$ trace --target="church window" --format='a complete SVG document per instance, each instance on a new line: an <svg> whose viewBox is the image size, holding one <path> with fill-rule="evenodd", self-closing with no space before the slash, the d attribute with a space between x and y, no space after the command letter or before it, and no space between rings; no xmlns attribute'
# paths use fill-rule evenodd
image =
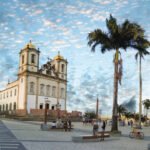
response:
<svg viewBox="0 0 150 150"><path fill-rule="evenodd" d="M54 85L52 88L52 97L56 97L56 87Z"/></svg>
<svg viewBox="0 0 150 150"><path fill-rule="evenodd" d="M30 82L30 94L34 94L34 84L35 86L34 82Z"/></svg>
<svg viewBox="0 0 150 150"><path fill-rule="evenodd" d="M8 104L6 104L6 111L8 111Z"/></svg>
<svg viewBox="0 0 150 150"><path fill-rule="evenodd" d="M61 72L64 72L64 64L62 64L61 67Z"/></svg>
<svg viewBox="0 0 150 150"><path fill-rule="evenodd" d="M4 92L3 97L5 100L5 94Z"/></svg>
<svg viewBox="0 0 150 150"><path fill-rule="evenodd" d="M12 103L10 103L9 106L9 110L12 110Z"/></svg>
<svg viewBox="0 0 150 150"><path fill-rule="evenodd" d="M31 63L35 63L35 54L32 54L31 57Z"/></svg>
<svg viewBox="0 0 150 150"><path fill-rule="evenodd" d="M22 64L24 64L24 55L22 55Z"/></svg>
<svg viewBox="0 0 150 150"><path fill-rule="evenodd" d="M14 102L14 107L13 107L15 111L16 109L16 102Z"/></svg>
<svg viewBox="0 0 150 150"><path fill-rule="evenodd" d="M1 109L2 109L0 104L0 111L1 113Z"/></svg>
<svg viewBox="0 0 150 150"><path fill-rule="evenodd" d="M46 88L46 96L50 96L50 85L47 85Z"/></svg>
<svg viewBox="0 0 150 150"><path fill-rule="evenodd" d="M64 98L64 88L61 88L60 95L61 98Z"/></svg>
<svg viewBox="0 0 150 150"><path fill-rule="evenodd" d="M40 95L44 95L44 84L40 84Z"/></svg>
<svg viewBox="0 0 150 150"><path fill-rule="evenodd" d="M15 88L14 94L16 97L16 90Z"/></svg>
<svg viewBox="0 0 150 150"><path fill-rule="evenodd" d="M3 103L3 112L5 109L5 105Z"/></svg>
<svg viewBox="0 0 150 150"><path fill-rule="evenodd" d="M12 89L10 92L10 97L12 97Z"/></svg>

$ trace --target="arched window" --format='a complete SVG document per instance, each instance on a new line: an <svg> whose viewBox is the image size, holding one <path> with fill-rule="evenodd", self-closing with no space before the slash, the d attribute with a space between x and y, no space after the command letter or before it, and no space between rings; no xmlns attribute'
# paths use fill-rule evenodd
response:
<svg viewBox="0 0 150 150"><path fill-rule="evenodd" d="M52 88L52 97L56 97L56 87L54 85Z"/></svg>
<svg viewBox="0 0 150 150"><path fill-rule="evenodd" d="M34 90L35 84L34 82L30 82L30 94L34 94Z"/></svg>
<svg viewBox="0 0 150 150"><path fill-rule="evenodd" d="M51 92L50 94L51 91L50 90L50 85L47 85L46 88L46 96L50 96Z"/></svg>
<svg viewBox="0 0 150 150"><path fill-rule="evenodd" d="M15 111L16 109L16 102L14 102L14 107L13 107Z"/></svg>
<svg viewBox="0 0 150 150"><path fill-rule="evenodd" d="M0 104L0 113L2 108Z"/></svg>
<svg viewBox="0 0 150 150"><path fill-rule="evenodd" d="M22 55L22 64L24 64L24 55Z"/></svg>
<svg viewBox="0 0 150 150"><path fill-rule="evenodd" d="M31 54L31 63L35 63L35 54Z"/></svg>
<svg viewBox="0 0 150 150"><path fill-rule="evenodd" d="M9 106L9 110L12 110L12 103L10 103Z"/></svg>
<svg viewBox="0 0 150 150"><path fill-rule="evenodd" d="M15 97L17 92L15 88L14 95Z"/></svg>
<svg viewBox="0 0 150 150"><path fill-rule="evenodd" d="M6 111L8 111L8 104L6 104Z"/></svg>
<svg viewBox="0 0 150 150"><path fill-rule="evenodd" d="M5 109L5 105L3 103L3 112Z"/></svg>
<svg viewBox="0 0 150 150"><path fill-rule="evenodd" d="M10 96L12 97L12 89L10 92Z"/></svg>
<svg viewBox="0 0 150 150"><path fill-rule="evenodd" d="M64 64L62 64L61 67L61 72L64 72Z"/></svg>
<svg viewBox="0 0 150 150"><path fill-rule="evenodd" d="M40 95L44 95L44 89L45 85L44 84L40 84Z"/></svg>
<svg viewBox="0 0 150 150"><path fill-rule="evenodd" d="M61 99L62 98L66 97L64 96L65 94L65 92L64 88L61 88L60 95Z"/></svg>

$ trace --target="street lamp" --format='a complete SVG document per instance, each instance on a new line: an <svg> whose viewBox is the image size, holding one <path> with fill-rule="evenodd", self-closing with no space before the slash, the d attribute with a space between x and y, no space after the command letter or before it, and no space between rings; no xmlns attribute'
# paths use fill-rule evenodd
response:
<svg viewBox="0 0 150 150"><path fill-rule="evenodd" d="M47 124L47 113L48 105L46 105L50 102L47 97L46 99L45 97L45 107L44 120L44 124Z"/></svg>

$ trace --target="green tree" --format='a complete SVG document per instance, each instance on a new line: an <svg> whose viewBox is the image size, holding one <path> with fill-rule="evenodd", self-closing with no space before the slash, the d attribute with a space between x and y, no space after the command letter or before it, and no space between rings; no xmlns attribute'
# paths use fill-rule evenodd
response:
<svg viewBox="0 0 150 150"><path fill-rule="evenodd" d="M114 59L114 84L113 103L112 120L112 124L111 131L114 132L118 132L117 114L118 114L117 108L118 104L118 83L119 81L121 85L122 69L122 60L121 56L120 49L124 49L125 50L130 47L132 48L136 48L137 50L138 44L138 39L142 39L139 41L142 41L144 33L144 31L138 24L129 22L130 21L126 20L121 24L119 25L118 26L117 21L111 14L109 18L110 19L106 19L106 24L108 31L108 33L102 31L101 29L97 29L93 31L88 34L88 44L91 48L91 52L95 52L96 47L99 45L101 45L101 52L104 53L107 51L115 50Z"/></svg>
<svg viewBox="0 0 150 150"><path fill-rule="evenodd" d="M118 110L119 118L121 118L121 115L125 114L126 110L127 111L125 107L122 105L118 105Z"/></svg>
<svg viewBox="0 0 150 150"><path fill-rule="evenodd" d="M85 112L84 117L90 119L95 119L96 117L96 113L93 111L87 112L89 111Z"/></svg>
<svg viewBox="0 0 150 150"><path fill-rule="evenodd" d="M146 117L147 119L148 111L150 108L150 99L146 99L146 101L145 99L143 103L145 110L146 108Z"/></svg>
<svg viewBox="0 0 150 150"><path fill-rule="evenodd" d="M143 59L145 55L149 55L149 52L145 49L148 48L150 45L149 41L145 39L144 34L143 37L138 39L138 45L134 47L137 49L138 49L138 51L135 56L136 60L139 58L139 127L141 127L141 122L142 106L142 57Z"/></svg>
<svg viewBox="0 0 150 150"><path fill-rule="evenodd" d="M126 111L124 114L127 119L134 118L134 114L130 112Z"/></svg>

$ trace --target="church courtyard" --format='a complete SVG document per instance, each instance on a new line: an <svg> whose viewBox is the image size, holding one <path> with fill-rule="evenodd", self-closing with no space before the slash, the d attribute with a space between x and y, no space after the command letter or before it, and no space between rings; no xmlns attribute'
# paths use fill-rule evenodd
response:
<svg viewBox="0 0 150 150"><path fill-rule="evenodd" d="M84 125L84 127L82 123L74 123L73 121L74 129L74 130L70 132L58 131L41 131L40 128L40 122L24 122L13 120L1 120L0 125L0 148L1 150L6 149L10 150L14 149L23 150L25 149L30 150L80 150L132 150L148 150L148 146L150 143L150 128L148 127L143 127L143 131L146 137L142 140L136 139L130 139L128 135L132 128L127 126L123 127L118 127L120 128L118 129L122 131L122 133L121 137L112 137L108 138L103 141L99 142L92 142L76 143L72 142L72 136L83 135L88 135L92 134L92 126L90 125ZM7 132L10 134L4 135L5 130L1 128L3 127L2 126L6 128ZM110 126L107 125L106 130L110 130Z"/></svg>

